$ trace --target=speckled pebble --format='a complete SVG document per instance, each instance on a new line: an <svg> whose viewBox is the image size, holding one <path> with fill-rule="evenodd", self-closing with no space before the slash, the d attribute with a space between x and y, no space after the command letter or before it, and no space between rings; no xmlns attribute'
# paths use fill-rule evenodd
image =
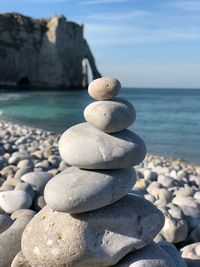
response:
<svg viewBox="0 0 200 267"><path fill-rule="evenodd" d="M119 92L121 88L121 84L120 83L117 79L110 77L103 77L101 78L95 79L95 80L91 82L88 88L88 92L91 97L97 100L105 100L110 99L116 96Z"/></svg>

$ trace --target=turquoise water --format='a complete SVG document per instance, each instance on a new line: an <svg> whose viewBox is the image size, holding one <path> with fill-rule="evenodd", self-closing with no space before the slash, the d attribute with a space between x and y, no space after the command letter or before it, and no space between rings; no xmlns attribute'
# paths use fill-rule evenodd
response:
<svg viewBox="0 0 200 267"><path fill-rule="evenodd" d="M200 163L200 90L186 89L122 89L120 96L129 100L135 107L137 111L137 119L134 125L130 129L134 131L142 137L145 141L149 152L176 158L181 158L193 162ZM0 114L15 121L29 125L55 131L60 133L69 127L80 122L84 121L82 113L84 108L93 101L88 95L86 91L68 92L20 92L0 93Z"/></svg>

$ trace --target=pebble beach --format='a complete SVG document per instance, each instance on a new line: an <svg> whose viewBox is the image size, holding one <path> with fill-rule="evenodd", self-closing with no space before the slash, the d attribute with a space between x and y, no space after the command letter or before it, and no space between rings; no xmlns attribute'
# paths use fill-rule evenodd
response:
<svg viewBox="0 0 200 267"><path fill-rule="evenodd" d="M155 256L155 261L151 262L147 260L148 266L191 267L200 266L200 166L178 159L176 160L156 155L148 154L140 164L134 163L135 177L132 181L132 187L129 196L134 198L139 207L146 209L149 202L148 210L152 210L159 222L156 230L149 226L148 230L144 230L142 245L135 241L134 245L140 249L133 253L128 254L121 262L114 264L107 259L106 263L97 260L101 263L93 265L87 262L79 266L138 266L144 266L139 264L130 265L137 258ZM1 119L0 124L0 243L2 248L0 252L0 267L16 266L28 267L30 266L21 252L21 240L24 230L33 217L42 209L48 213L48 208L44 199L48 199L48 206L57 210L57 204L49 195L52 189L48 186L48 192L44 198L45 185L55 176L68 170L73 163L69 165L60 156L58 146L60 135L52 132L21 125ZM81 207L79 212L83 212L97 209L96 215L98 218L98 208L106 206L101 200L97 200L99 207L94 207L93 202ZM120 224L130 211L124 207L128 204L128 196L124 203L118 205L121 210L118 215ZM76 208L59 206L59 212L77 213ZM119 195L107 205L118 200L124 195L130 186L128 183L121 193L116 190ZM120 257L106 247L113 259ZM127 247L128 241L121 238L120 243ZM70 225L70 219L63 217ZM58 239L62 240L62 234L59 234ZM150 221L154 222L155 218L151 217ZM53 265L36 265L40 267ZM24 242L28 242L24 234ZM71 266L59 264L55 266ZM101 169L111 169L107 164L106 168ZM77 190L82 187L77 184ZM156 266L158 257L160 263ZM112 237L114 243L116 237ZM27 250L23 246L23 252ZM153 209L157 207L158 212ZM53 214L50 221L54 219ZM36 254L41 253L36 250ZM91 257L91 261L95 259Z"/></svg>

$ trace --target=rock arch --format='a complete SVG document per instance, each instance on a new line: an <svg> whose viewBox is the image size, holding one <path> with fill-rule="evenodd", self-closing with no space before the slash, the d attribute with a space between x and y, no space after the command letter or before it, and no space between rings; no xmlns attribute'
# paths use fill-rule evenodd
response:
<svg viewBox="0 0 200 267"><path fill-rule="evenodd" d="M21 87L30 86L30 82L31 84L29 77L27 76L22 76L22 77L18 79L17 84L17 86Z"/></svg>

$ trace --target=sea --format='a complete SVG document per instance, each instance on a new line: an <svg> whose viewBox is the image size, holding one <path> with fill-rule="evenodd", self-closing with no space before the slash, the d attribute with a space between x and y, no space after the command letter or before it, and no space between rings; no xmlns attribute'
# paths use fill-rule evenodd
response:
<svg viewBox="0 0 200 267"><path fill-rule="evenodd" d="M169 157L182 159L194 163L200 164L200 90L192 89L150 89L128 88L122 88L119 96L127 99L134 105L137 112L137 119L130 129L142 137L146 143L148 152ZM29 91L17 92L10 92L0 91L0 117L8 119L17 123L23 124L34 127L38 127L46 130L50 130L57 133L61 133L65 130L73 125L84 121L83 111L86 106L94 100L88 96L87 90L82 90L78 91L54 91L48 92L44 91L36 92Z"/></svg>

